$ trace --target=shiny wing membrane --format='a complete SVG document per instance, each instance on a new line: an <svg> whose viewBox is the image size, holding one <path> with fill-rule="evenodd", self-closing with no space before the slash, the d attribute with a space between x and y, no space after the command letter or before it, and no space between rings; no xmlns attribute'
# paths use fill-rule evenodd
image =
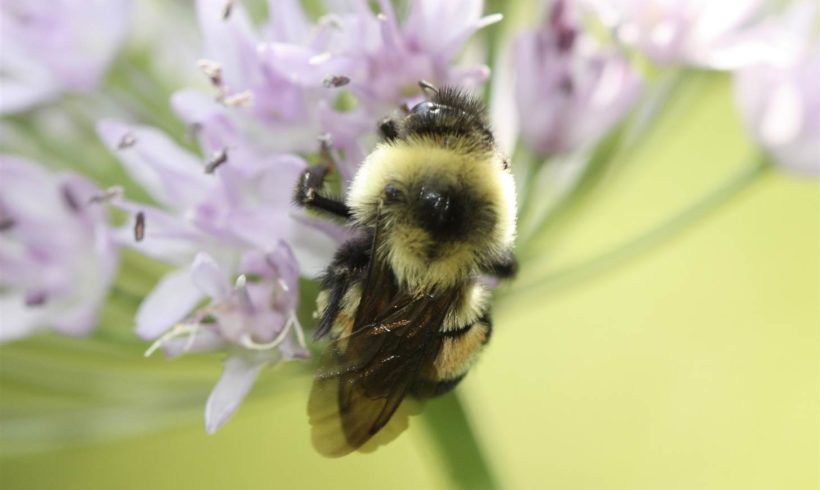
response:
<svg viewBox="0 0 820 490"><path fill-rule="evenodd" d="M314 445L323 455L340 456L358 448L371 449L391 440L407 427L407 415L418 409L405 396L419 377L421 370L435 358L441 345L439 328L453 299L452 294L412 296L408 292L397 289L389 266L377 257L378 231L374 234L371 260L362 290L362 296L350 334L334 340L325 351L310 397L309 409Z"/></svg>

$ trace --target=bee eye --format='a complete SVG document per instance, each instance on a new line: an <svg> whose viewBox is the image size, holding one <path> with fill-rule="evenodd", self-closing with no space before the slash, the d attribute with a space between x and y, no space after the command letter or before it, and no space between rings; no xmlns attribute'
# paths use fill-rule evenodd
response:
<svg viewBox="0 0 820 490"><path fill-rule="evenodd" d="M425 101L418 104L414 106L411 110L412 113L417 115L426 114L435 114L439 113L441 109L440 105L429 101Z"/></svg>
<svg viewBox="0 0 820 490"><path fill-rule="evenodd" d="M390 183L385 186L384 190L385 200L388 202L397 202L403 200L403 192L394 184Z"/></svg>

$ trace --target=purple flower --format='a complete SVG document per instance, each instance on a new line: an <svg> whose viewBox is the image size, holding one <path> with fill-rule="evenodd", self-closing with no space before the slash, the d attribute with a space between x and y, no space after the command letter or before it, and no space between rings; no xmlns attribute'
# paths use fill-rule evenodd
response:
<svg viewBox="0 0 820 490"><path fill-rule="evenodd" d="M598 15L605 25L612 28L620 41L638 49L655 62L663 64L683 64L718 69L732 69L755 61L766 55L766 46L759 42L753 28L756 22L767 7L765 0L736 0L731 2L707 0L584 0Z"/></svg>
<svg viewBox="0 0 820 490"><path fill-rule="evenodd" d="M67 335L85 335L96 326L98 311L105 299L117 264L117 252L107 226L105 211L94 199L100 194L93 184L74 174L51 174L35 163L11 156L0 156L0 277L0 342L23 337L43 328L52 328Z"/></svg>
<svg viewBox="0 0 820 490"><path fill-rule="evenodd" d="M330 151L343 178L350 178L373 141L377 121L415 95L420 78L452 84L487 78L487 67L453 70L448 66L471 33L499 17L481 18L481 1L460 1L449 4L413 0L406 21L399 22L389 2L382 2L383 16L374 15L365 1L345 2L345 8L312 23L295 0L269 1L270 22L256 29L240 4L219 0L197 0L197 11L205 47L199 66L212 85L212 94L196 91L178 91L171 101L176 111L194 130L205 157L186 152L158 130L109 121L99 123L98 133L136 182L141 183L159 205L150 205L119 199L114 204L131 215L130 225L118 231L118 241L174 267L142 302L137 313L137 334L155 341L148 353L160 348L171 357L197 351L228 352L223 375L206 406L206 430L214 432L227 420L250 389L260 370L269 363L308 356L295 314L299 275L314 276L326 265L346 232L333 224L320 224L290 206L293 187L307 163L296 154L314 153L321 139L334 142ZM342 92L357 100L352 105L340 102Z"/></svg>
<svg viewBox="0 0 820 490"><path fill-rule="evenodd" d="M209 350L230 352L224 375L211 397L206 414L207 429L212 432L224 423L245 395L259 371L266 363L306 357L302 337L295 315L299 271L314 275L326 262L338 242L308 224L290 206L292 187L306 163L300 158L287 154L260 159L251 153L227 150L203 160L178 146L158 130L106 120L98 125L99 136L118 157L132 178L146 188L159 206L136 203L122 198L114 203L132 216L129 226L118 231L118 241L174 267L145 299L137 311L137 333L145 339L158 339L153 349L160 346L170 355Z"/></svg>
<svg viewBox="0 0 820 490"><path fill-rule="evenodd" d="M128 25L131 2L127 0L4 0L0 9L0 44L3 52L0 58L0 113L18 112L51 98L64 91L91 91L98 85L124 38Z"/></svg>
<svg viewBox="0 0 820 490"><path fill-rule="evenodd" d="M391 110L418 92L417 81L424 80L443 85L474 86L488 79L489 68L482 64L453 69L452 63L470 37L479 30L501 20L501 14L482 16L483 2L479 0L457 0L445 2L429 0L414 0L410 2L406 17L402 23L390 1L379 1L381 13L376 16L365 1L351 2L354 6L349 13L338 16L337 31L330 54L350 59L353 71L344 74L350 78L350 90L378 117Z"/></svg>
<svg viewBox="0 0 820 490"><path fill-rule="evenodd" d="M778 47L779 56L740 70L735 74L736 97L745 123L752 135L772 156L776 162L788 169L797 173L816 176L820 175L820 39L812 33L817 11L816 5L806 2L797 4L781 18L769 22L765 27L765 32L772 41L771 45Z"/></svg>
<svg viewBox="0 0 820 490"><path fill-rule="evenodd" d="M594 144L615 124L622 118L636 100L641 87L641 81L625 59L616 53L597 47L580 29L575 12L566 1L559 0L552 4L540 28L536 31L520 35L513 44L514 53L515 95L521 136L527 145L543 155L572 151Z"/></svg>
<svg viewBox="0 0 820 490"><path fill-rule="evenodd" d="M294 312L297 302L298 268L289 247L283 241L276 249L268 253L249 252L242 257L238 270L240 274L232 284L227 273L217 264L213 257L203 253L197 255L189 271L189 279L201 293L210 299L209 303L196 311L157 340L147 354L160 347L170 356L177 356L185 353L220 350L230 352L221 378L210 395L205 411L206 431L213 433L226 422L249 391L261 369L268 364L291 359L304 359L308 357L303 333Z"/></svg>
<svg viewBox="0 0 820 490"><path fill-rule="evenodd" d="M323 17L315 24L309 21L295 0L269 2L269 22L256 31L241 6L235 4L226 20L223 15L225 2L220 0L198 0L197 9L205 44L201 67L216 88L215 97L196 91L181 91L172 99L175 110L187 122L197 128L206 148L242 147L261 155L283 152L315 152L319 135L329 135L334 147L343 151L339 170L346 179L350 178L373 140L375 122L418 94L417 81L426 78L436 83L473 84L487 79L488 68L482 65L453 69L451 62L472 33L484 26L499 20L500 16L481 17L482 1L462 0L444 3L418 0L411 2L406 20L401 23L389 2L381 2L382 14L376 16L365 1L345 1L338 11ZM352 95L355 100L353 107L337 108L342 91Z"/></svg>

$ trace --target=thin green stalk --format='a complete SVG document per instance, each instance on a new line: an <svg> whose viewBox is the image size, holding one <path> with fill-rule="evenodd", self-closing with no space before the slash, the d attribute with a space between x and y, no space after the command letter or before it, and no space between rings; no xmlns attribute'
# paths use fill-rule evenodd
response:
<svg viewBox="0 0 820 490"><path fill-rule="evenodd" d="M528 293L541 292L545 289L572 285L610 270L666 242L720 209L724 205L739 195L766 174L771 166L765 156L759 156L752 165L746 167L713 190L704 195L666 221L647 231L596 257L554 272L529 283L516 284L502 293L506 297L521 297Z"/></svg>
<svg viewBox="0 0 820 490"><path fill-rule="evenodd" d="M421 416L428 428L434 444L437 448L454 487L467 490L498 489L498 483L476 437L471 429L470 422L461 401L456 393L451 393L429 403Z"/></svg>

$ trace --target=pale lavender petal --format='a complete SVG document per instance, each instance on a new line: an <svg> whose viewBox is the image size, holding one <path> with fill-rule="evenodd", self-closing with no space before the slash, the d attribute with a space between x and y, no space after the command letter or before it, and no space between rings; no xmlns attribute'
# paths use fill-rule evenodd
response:
<svg viewBox="0 0 820 490"><path fill-rule="evenodd" d="M191 268L191 278L195 286L204 294L217 301L226 298L230 292L229 279L225 273L211 256L203 252L199 252L196 256Z"/></svg>
<svg viewBox="0 0 820 490"><path fill-rule="evenodd" d="M223 374L211 393L208 399L205 410L205 429L210 434L214 434L231 417L252 387L262 368L268 363L270 359L250 359L236 354L225 359Z"/></svg>
<svg viewBox="0 0 820 490"><path fill-rule="evenodd" d="M171 272L165 275L151 292L142 302L137 312L137 334L144 339L153 339L159 336L190 313L204 295L193 283L189 267Z"/></svg>
<svg viewBox="0 0 820 490"><path fill-rule="evenodd" d="M235 2L229 18L224 20L223 15L226 0L197 0L196 5L198 18L201 30L204 36L205 57L219 63L222 68L222 75L228 92L238 92L254 85L255 79L259 77L256 47L259 41L253 30L246 11L240 2Z"/></svg>
<svg viewBox="0 0 820 490"><path fill-rule="evenodd" d="M31 308L26 306L23 293L0 295L0 342L5 342L22 338L32 334L45 325L49 313L47 309Z"/></svg>
<svg viewBox="0 0 820 490"><path fill-rule="evenodd" d="M267 0L269 18L268 29L268 38L273 41L284 42L298 44L307 44L311 30L311 26L298 0Z"/></svg>
<svg viewBox="0 0 820 490"><path fill-rule="evenodd" d="M64 90L89 91L98 85L125 36L130 16L131 0L65 0L57 2L30 0L4 0L0 15L0 42L4 53L0 60L0 108L3 112L22 110L35 103L41 102Z"/></svg>
<svg viewBox="0 0 820 490"><path fill-rule="evenodd" d="M555 2L537 31L521 34L512 45L515 77L515 96L522 141L532 149L541 154L553 154L574 151L594 145L623 117L636 101L641 87L641 80L624 57L605 48L595 48L592 40L584 37L575 13L568 2ZM585 50L577 47L582 42L587 44Z"/></svg>
<svg viewBox="0 0 820 490"><path fill-rule="evenodd" d="M81 336L89 334L97 325L98 316L99 310L102 305L102 300L98 303L94 303L83 305L61 312L59 316L54 320L53 328L63 334L74 336Z"/></svg>
<svg viewBox="0 0 820 490"><path fill-rule="evenodd" d="M174 143L163 133L151 127L130 125L111 120L98 122L97 130L101 139L119 159L131 176L145 188L155 199L172 208L180 209L197 204L206 198L216 185L215 181L204 173L204 163ZM123 143L130 138L130 143Z"/></svg>
<svg viewBox="0 0 820 490"><path fill-rule="evenodd" d="M44 327L75 335L87 334L96 324L96 314L108 290L117 265L117 252L107 225L105 211L98 205L88 202L98 191L90 182L80 176L68 173L52 174L43 167L24 159L1 155L0 160L0 216L4 229L0 236L0 297L3 301L2 338L19 337Z"/></svg>

